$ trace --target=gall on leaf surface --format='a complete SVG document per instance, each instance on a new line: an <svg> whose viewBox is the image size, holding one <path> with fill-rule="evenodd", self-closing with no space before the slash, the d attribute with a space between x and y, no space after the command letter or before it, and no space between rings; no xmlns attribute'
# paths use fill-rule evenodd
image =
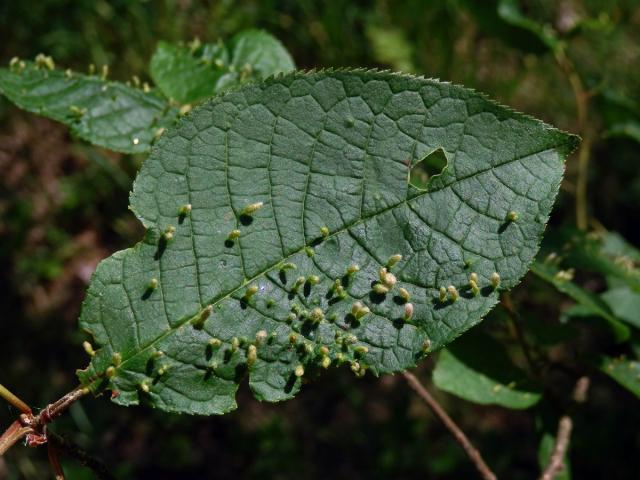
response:
<svg viewBox="0 0 640 480"><path fill-rule="evenodd" d="M244 376L258 400L279 401L294 397L303 381L332 366L344 365L358 375L398 372L411 367L430 351L441 348L480 321L497 302L499 289L509 289L519 282L535 256L563 174L565 156L576 147L577 138L497 104L464 87L408 75L362 70L329 71L281 75L225 93L192 110L161 138L139 172L131 197L131 208L148 230L142 242L103 261L95 271L81 314L80 325L94 336L97 351L88 368L78 373L82 383L97 391L109 389L119 392L114 401L123 405L143 403L165 410L198 414L220 414L236 408L235 393ZM420 190L409 184L411 167L437 149L446 153L447 166ZM458 295L440 301L440 288L451 286ZM517 211L518 221L506 221L509 211ZM490 284L494 273L499 272L499 288ZM158 280L157 289L147 289L152 277ZM181 215L183 205L191 205L187 215ZM407 297L412 306L407 319Z"/></svg>

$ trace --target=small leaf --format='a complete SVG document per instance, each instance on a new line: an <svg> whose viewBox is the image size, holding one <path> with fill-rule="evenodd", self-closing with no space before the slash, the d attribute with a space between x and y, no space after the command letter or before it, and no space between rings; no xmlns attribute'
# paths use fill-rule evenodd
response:
<svg viewBox="0 0 640 480"><path fill-rule="evenodd" d="M99 77L42 68L38 68L34 63L26 62L24 68L14 69L0 68L0 92L19 107L28 111L50 118L68 125L75 135L93 144L117 151L128 153L138 153L148 151L154 139L154 133L160 129L172 125L177 115L177 110L169 107L165 100L152 92L145 92L118 82L108 81Z"/></svg>
<svg viewBox="0 0 640 480"><path fill-rule="evenodd" d="M168 97L182 104L192 103L211 96L216 92L218 82L228 71L228 53L223 45L211 45L206 50L202 49L199 55L194 54L190 48L176 45L160 41L150 63L150 73L153 80L163 93ZM203 51L210 53L205 58ZM221 66L217 66L216 62L220 62Z"/></svg>
<svg viewBox="0 0 640 480"><path fill-rule="evenodd" d="M554 43L553 37L547 38L542 26L524 16L516 0L485 0L481 2L474 0L460 0L460 5L471 14L479 27L488 35L498 38L510 47L537 54L546 53Z"/></svg>
<svg viewBox="0 0 640 480"><path fill-rule="evenodd" d="M248 65L251 69L251 73L257 78L265 78L279 73L288 72L295 69L295 65L290 55L279 40L266 32L261 30L246 30L235 35L229 43L230 58L230 62L235 68L236 72L241 72L244 67Z"/></svg>
<svg viewBox="0 0 640 480"><path fill-rule="evenodd" d="M235 408L235 391L246 374L255 397L273 402L294 397L303 382L332 365L344 365L357 376L395 372L411 367L429 350L442 347L479 321L497 303L499 289L509 289L521 279L535 255L562 176L565 155L576 146L576 138L496 104L471 90L423 78L375 71L349 70L283 75L238 88L196 107L163 135L138 174L131 197L131 208L148 230L142 242L103 261L95 272L82 311L80 325L93 334L98 349L88 369L80 373L81 382L98 392L108 387L119 392L114 401L124 404L146 403L166 410L203 414L222 413ZM411 166L438 148L448 157L448 168L419 191L408 183ZM457 301L439 300L440 286L455 288ZM116 351L123 360L112 377L104 376ZM517 223L504 221L509 210L520 212ZM189 216L179 216L180 206L191 205ZM159 285L149 296L147 287L154 277ZM382 282L389 291L376 293L372 286ZM254 343L259 331L268 332L266 341ZM400 287L410 295L411 308L400 294ZM478 294L471 292L470 278L477 280ZM499 273L499 288L490 284L495 272Z"/></svg>
<svg viewBox="0 0 640 480"><path fill-rule="evenodd" d="M610 232L600 235L590 234L586 235L578 233L572 236L566 244L570 247L566 252L565 262L583 270L598 272L606 276L610 284L617 282L616 285L626 285L640 292L640 271L637 267L640 262L640 252L615 232Z"/></svg>
<svg viewBox="0 0 640 480"><path fill-rule="evenodd" d="M611 310L617 317L640 329L640 293L627 287L619 287L608 291L602 294L601 297Z"/></svg>
<svg viewBox="0 0 640 480"><path fill-rule="evenodd" d="M599 369L635 395L640 398L640 361L629 360L622 357L616 358L601 356L598 362Z"/></svg>
<svg viewBox="0 0 640 480"><path fill-rule="evenodd" d="M375 60L381 64L385 64L396 70L411 73L417 70L412 60L413 54L413 47L406 34L407 33L404 29L390 26L381 26L371 25L366 29L366 34L371 46Z"/></svg>
<svg viewBox="0 0 640 480"><path fill-rule="evenodd" d="M617 137L626 138L634 141L640 143L640 122L630 122L614 124L605 132L604 137Z"/></svg>
<svg viewBox="0 0 640 480"><path fill-rule="evenodd" d="M556 34L550 26L540 24L534 20L526 16L522 11L519 4L519 0L498 0L497 10L499 17L509 24L513 26L530 32L537 36L540 41L548 48L553 52L558 48L559 40Z"/></svg>
<svg viewBox="0 0 640 480"><path fill-rule="evenodd" d="M525 372L513 365L503 345L488 335L474 331L461 337L440 353L433 375L434 384L440 389L472 402L483 404L493 404L515 409L529 408L537 403L541 397L541 391L527 376Z"/></svg>
<svg viewBox="0 0 640 480"><path fill-rule="evenodd" d="M257 30L248 30L239 33L230 40L228 46L221 43L203 45L195 48L160 42L152 58L150 66L152 78L167 97L184 104L192 103L209 97L248 80L259 79L296 68L290 55L278 40L266 32Z"/></svg>
<svg viewBox="0 0 640 480"><path fill-rule="evenodd" d="M595 315L605 320L609 326L616 340L620 342L628 339L630 335L630 329L615 316L604 301L596 295L582 288L573 282L568 276L571 276L568 271L559 269L554 263L537 261L531 267L531 271L537 276L550 283L558 290L567 295L578 303L579 309L574 308L572 314L579 316Z"/></svg>

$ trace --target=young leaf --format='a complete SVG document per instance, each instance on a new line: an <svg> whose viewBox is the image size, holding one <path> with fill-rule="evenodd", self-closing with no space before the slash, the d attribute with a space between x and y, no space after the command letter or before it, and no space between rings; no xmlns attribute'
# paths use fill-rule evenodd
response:
<svg viewBox="0 0 640 480"><path fill-rule="evenodd" d="M627 287L619 287L604 292L601 297L615 315L619 318L640 329L640 293Z"/></svg>
<svg viewBox="0 0 640 480"><path fill-rule="evenodd" d="M498 290L513 287L525 273L536 252L562 176L564 156L576 146L576 138L496 104L469 89L416 77L375 71L349 70L290 74L243 87L217 97L194 109L162 137L138 175L131 197L131 208L149 231L142 242L103 261L94 275L81 313L81 326L93 335L99 348L86 371L80 372L81 383L97 391L110 387L116 402L123 404L147 403L166 410L203 414L223 413L235 408L235 390L245 374L257 399L276 401L294 397L303 380L331 365L347 364L355 374L396 372L411 367L431 349L440 348L480 321L498 300ZM409 185L410 167L438 148L448 156L448 166L421 191ZM510 211L519 212L517 221L506 220ZM440 301L441 286L448 297Z"/></svg>
<svg viewBox="0 0 640 480"><path fill-rule="evenodd" d="M503 42L511 47L536 54L547 53L549 49L557 44L557 40L540 25L525 17L514 0L487 0L480 2L473 0L460 0L460 6L467 10L473 17L478 26L488 35L498 38Z"/></svg>
<svg viewBox="0 0 640 480"><path fill-rule="evenodd" d="M223 90L250 79L257 79L292 70L296 68L290 55L278 40L266 32L257 30L248 30L235 35L229 43L228 47L221 43L196 46L180 46L162 42L158 46L152 58L150 68L152 78L166 96L184 104L191 103L213 96Z"/></svg>
<svg viewBox="0 0 640 480"><path fill-rule="evenodd" d="M606 276L610 284L621 285L627 285L640 293L640 270L636 267L640 260L640 252L627 242L618 234L614 232L608 232L600 235L590 234L586 235L578 233L574 234L567 243L570 247L566 252L566 263L585 270L599 272Z"/></svg>
<svg viewBox="0 0 640 480"><path fill-rule="evenodd" d="M640 398L640 362L623 358L613 358L601 356L598 362L599 369L635 395Z"/></svg>
<svg viewBox="0 0 640 480"><path fill-rule="evenodd" d="M235 72L240 72L249 65L250 69L248 73L253 74L257 78L263 78L284 72L288 72L295 69L295 65L290 55L279 40L266 32L261 30L246 30L235 35L229 42L230 62L235 68Z"/></svg>
<svg viewBox="0 0 640 480"><path fill-rule="evenodd" d="M433 374L434 384L440 389L472 402L483 404L493 404L515 409L529 408L537 403L542 396L541 391L527 376L525 372L513 365L503 345L488 335L474 331L462 336L441 352Z"/></svg>
<svg viewBox="0 0 640 480"><path fill-rule="evenodd" d="M224 45L210 45L206 50L211 54L205 57L202 53L204 48L200 49L200 55L196 55L189 47L182 46L160 41L150 63L150 73L154 82L166 96L182 104L188 104L213 95L217 89L217 84L228 71L228 54Z"/></svg>
<svg viewBox="0 0 640 480"><path fill-rule="evenodd" d="M139 89L117 82L109 81L99 76L90 76L42 67L30 62L25 62L24 66L7 69L0 68L0 92L19 107L28 111L50 118L68 125L74 134L91 143L113 150L128 153L138 153L148 151L154 139L155 133L173 124L177 115L176 109L169 107L167 102L153 92L147 93Z"/></svg>
<svg viewBox="0 0 640 480"><path fill-rule="evenodd" d="M572 308L572 314L576 316L585 316L594 315L605 320L610 328L616 340L621 342L627 340L630 335L630 329L613 314L606 303L598 296L582 288L572 281L571 278L567 278L568 272L559 269L556 265L549 262L536 261L531 267L531 271L537 276L550 283L559 291L567 295L577 302L576 308Z"/></svg>

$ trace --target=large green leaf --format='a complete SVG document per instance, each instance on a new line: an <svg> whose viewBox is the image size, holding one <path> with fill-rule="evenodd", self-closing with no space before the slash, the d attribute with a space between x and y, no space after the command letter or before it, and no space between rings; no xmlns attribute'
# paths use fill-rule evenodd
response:
<svg viewBox="0 0 640 480"><path fill-rule="evenodd" d="M481 404L493 404L515 409L529 408L537 403L542 396L541 389L531 381L523 370L513 365L504 347L489 335L474 331L462 336L440 353L433 375L434 384L439 388L466 400Z"/></svg>
<svg viewBox="0 0 640 480"><path fill-rule="evenodd" d="M262 78L295 69L292 58L280 42L268 33L258 30L247 30L235 35L230 41L228 47L222 43L213 44L182 46L161 42L158 46L152 58L150 68L153 80L167 96L181 103L191 103L209 97L244 81Z"/></svg>
<svg viewBox="0 0 640 480"><path fill-rule="evenodd" d="M131 198L131 208L149 231L142 242L103 261L94 275L81 314L81 326L92 334L99 347L88 369L80 373L81 382L96 390L111 388L120 404L148 403L166 410L204 414L221 413L235 408L235 389L248 370L250 387L257 398L272 401L290 398L299 390L302 378L312 376L328 364L349 364L357 374L397 372L412 366L430 349L440 348L480 321L496 302L499 294L489 281L496 271L500 276L499 288L510 288L520 280L534 257L561 179L565 155L575 147L576 138L498 105L469 89L407 75L358 70L289 74L239 88L197 107L162 137L139 172ZM421 191L407 183L411 166L438 148L448 156L448 167ZM398 281L386 295L373 292L381 270L396 253L403 257L392 269ZM477 274L479 291L476 296L468 286L471 273ZM439 289L451 285L457 289L442 302ZM349 265L358 265L359 271L348 275ZM412 307L404 305L404 288ZM362 318L352 316L353 305Z"/></svg>
<svg viewBox="0 0 640 480"><path fill-rule="evenodd" d="M167 127L173 124L177 116L177 110L169 106L166 101L156 94L113 81L109 81L99 76L67 72L24 61L22 65L14 62L14 66L8 69L0 68L0 92L19 107L28 111L50 118L68 125L74 134L89 142L112 150L129 153L135 153L148 151L155 137Z"/></svg>

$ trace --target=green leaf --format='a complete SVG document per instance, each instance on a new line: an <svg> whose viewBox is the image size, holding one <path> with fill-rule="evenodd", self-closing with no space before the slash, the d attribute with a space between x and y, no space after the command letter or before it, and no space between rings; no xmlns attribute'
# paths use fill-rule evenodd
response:
<svg viewBox="0 0 640 480"><path fill-rule="evenodd" d="M640 143L640 122L636 121L628 121L630 122L618 123L613 125L607 129L604 135L607 138L615 137L626 138Z"/></svg>
<svg viewBox="0 0 640 480"><path fill-rule="evenodd" d="M166 96L180 103L187 104L213 95L217 89L217 84L229 70L221 65L228 65L228 55L225 47L221 45L216 49L210 48L206 49L212 53L208 58L203 58L203 54L196 56L190 48L176 45L160 41L150 63L150 74L155 83Z"/></svg>
<svg viewBox="0 0 640 480"><path fill-rule="evenodd" d="M605 320L609 326L614 336L617 341L624 341L628 339L630 334L630 329L618 320L603 300L596 295L580 287L569 278L573 275L567 270L560 270L554 263L547 261L543 262L537 260L531 267L531 271L539 277L550 283L558 290L567 295L578 303L579 308L573 310L572 314L578 316L584 316L595 315Z"/></svg>
<svg viewBox="0 0 640 480"><path fill-rule="evenodd" d="M598 362L599 369L635 395L640 398L640 362L623 358L625 357L614 358L601 356Z"/></svg>
<svg viewBox="0 0 640 480"><path fill-rule="evenodd" d="M328 364L345 364L358 374L396 372L414 366L429 348L439 349L478 322L497 302L498 293L489 282L494 272L500 273L500 288L509 289L522 278L535 254L562 177L564 156L576 146L576 138L492 102L471 90L418 77L373 71L350 70L285 75L233 90L194 109L162 137L139 172L131 197L131 208L148 230L142 242L103 261L94 275L81 314L80 325L94 336L99 348L88 369L80 374L82 383L98 391L106 387L118 392L115 401L122 404L147 403L166 410L203 414L223 413L235 407L234 391L248 371L250 388L258 399L275 401L291 398L299 389L303 377L311 378ZM438 148L448 156L448 167L421 191L407 183L411 166ZM373 292L381 270L396 253L403 256L391 269L398 281L386 295ZM439 300L440 286L456 286L459 298ZM478 274L479 294L474 296L468 284L471 272ZM413 308L405 306L399 287L405 288ZM517 221L505 221L510 211L518 212ZM358 265L359 271L349 274L349 265Z"/></svg>
<svg viewBox="0 0 640 480"><path fill-rule="evenodd" d="M470 12L477 24L486 34L499 39L510 47L533 53L539 54L548 52L552 44L553 37L547 37L543 27L532 20L525 17L514 0L486 0L482 2L475 0L459 0L461 6Z"/></svg>
<svg viewBox="0 0 640 480"><path fill-rule="evenodd" d="M370 42L374 57L376 61L382 64L387 64L395 70L411 73L417 70L412 60L413 54L413 47L411 43L407 38L405 30L390 26L382 26L370 25L366 31L367 37Z"/></svg>
<svg viewBox="0 0 640 480"><path fill-rule="evenodd" d="M248 30L239 33L231 39L228 47L221 43L213 44L181 46L160 42L151 60L150 69L152 78L167 97L184 104L191 103L210 97L224 90L251 79L257 79L292 70L296 68L290 55L278 40L266 32L257 30Z"/></svg>
<svg viewBox="0 0 640 480"><path fill-rule="evenodd" d="M433 375L434 384L440 389L472 402L482 404L492 404L514 409L528 408L536 404L541 398L541 390L529 379L524 371L513 365L503 345L492 337L481 332L473 331L461 337L440 353Z"/></svg>
<svg viewBox="0 0 640 480"><path fill-rule="evenodd" d="M240 72L248 66L250 67L250 73L259 78L265 78L279 73L288 72L295 69L295 65L290 55L278 39L264 31L258 30L246 30L235 35L229 43L230 57L230 62L235 68L236 72Z"/></svg>
<svg viewBox="0 0 640 480"><path fill-rule="evenodd" d="M618 287L610 290L602 294L601 297L615 315L619 318L640 329L640 293L626 287Z"/></svg>
<svg viewBox="0 0 640 480"><path fill-rule="evenodd" d="M157 134L175 122L177 111L169 106L165 100L152 92L145 92L118 82L104 80L99 76L91 76L40 67L30 62L25 62L23 68L17 64L8 69L0 68L0 92L20 108L55 120L69 126L75 135L93 144L117 151L128 153L138 153L148 151Z"/></svg>
<svg viewBox="0 0 640 480"><path fill-rule="evenodd" d="M606 276L610 284L612 280L616 279L640 292L640 271L636 266L640 261L640 252L622 238L619 234L612 232L601 234L590 234L586 235L578 233L572 236L567 244L569 248L566 251L566 263L585 270L598 272Z"/></svg>
<svg viewBox="0 0 640 480"><path fill-rule="evenodd" d="M559 42L556 34L550 25L542 25L525 15L522 11L519 4L519 0L498 0L497 11L499 17L512 26L528 31L534 34L549 50L554 51L558 48Z"/></svg>

